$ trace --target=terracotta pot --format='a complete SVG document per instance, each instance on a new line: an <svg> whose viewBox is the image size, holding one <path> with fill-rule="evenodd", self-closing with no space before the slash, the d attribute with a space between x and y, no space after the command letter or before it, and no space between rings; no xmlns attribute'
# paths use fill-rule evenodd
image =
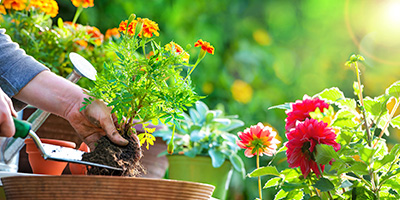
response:
<svg viewBox="0 0 400 200"><path fill-rule="evenodd" d="M86 165L79 164L73 163L69 163L68 166L71 174L76 175L85 175L87 174L87 170ZM82 142L79 148L79 150L86 152L90 152L90 150L88 146L83 142Z"/></svg>
<svg viewBox="0 0 400 200"><path fill-rule="evenodd" d="M74 142L78 147L82 142L82 141L68 121L58 116L51 114L48 118L36 132L36 133L40 138L53 139L69 141ZM32 169L31 169L29 164L28 157L25 150L25 145L20 152L18 172L28 173L32 173ZM33 107L28 107L23 110L23 118L24 120L28 119L31 114L37 109ZM64 174L69 174L69 168L65 168Z"/></svg>
<svg viewBox="0 0 400 200"><path fill-rule="evenodd" d="M66 162L53 161L49 160L44 160L35 144L31 138L25 140L26 147L26 151L28 155L29 162L32 169L33 173L38 174L59 175L61 175L64 169L68 163ZM46 143L70 148L75 148L75 143L67 141L58 140L46 139L41 139L42 143Z"/></svg>
<svg viewBox="0 0 400 200"><path fill-rule="evenodd" d="M109 199L127 199L132 200L141 199L139 200L154 199L160 200L167 199L200 199L209 200L214 190L214 186L206 184L191 182L161 179L141 178L118 177L102 176L84 176L64 175L62 176L22 176L6 177L1 179L3 183L5 192L7 199L19 200L26 199L40 199L44 200L49 199L94 199L98 200Z"/></svg>

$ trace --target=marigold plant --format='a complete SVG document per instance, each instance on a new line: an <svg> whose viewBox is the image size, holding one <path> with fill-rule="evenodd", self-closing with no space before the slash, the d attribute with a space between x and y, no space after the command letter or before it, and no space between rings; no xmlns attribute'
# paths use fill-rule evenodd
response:
<svg viewBox="0 0 400 200"><path fill-rule="evenodd" d="M158 119L163 123L174 122L174 126L178 124L179 119L183 119L181 115L186 108L200 99L191 84L190 75L186 70L192 71L199 62L192 64L188 63L189 59L188 54L177 44L172 42L164 46L154 41L159 34L158 24L146 18L137 18L133 14L129 19L121 22L118 28L121 35L120 41L112 41L108 47L117 56L117 60L104 63L104 69L98 76L89 94L95 98L104 100L108 105L113 107L113 112L117 115L121 129L121 135L131 130L135 131L134 126L141 123L144 127L145 132L138 135L141 143L143 144L147 142L147 148L154 143L155 137L151 134L155 129L147 129L148 121L158 125ZM88 99L83 103L90 104L92 100ZM169 144L172 144L173 138ZM173 147L170 147L172 153Z"/></svg>

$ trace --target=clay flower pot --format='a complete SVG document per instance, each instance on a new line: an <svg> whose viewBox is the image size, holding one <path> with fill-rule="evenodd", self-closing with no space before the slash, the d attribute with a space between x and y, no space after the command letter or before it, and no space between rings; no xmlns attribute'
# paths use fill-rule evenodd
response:
<svg viewBox="0 0 400 200"><path fill-rule="evenodd" d="M71 174L76 175L86 175L87 171L86 165L78 164L74 163L70 163L68 164ZM83 142L82 142L79 148L79 150L86 152L90 152L90 150L88 146Z"/></svg>
<svg viewBox="0 0 400 200"><path fill-rule="evenodd" d="M44 160L35 144L31 138L25 140L26 147L26 151L28 155L29 162L32 168L33 173L38 174L59 175L61 175L64 169L68 163L66 162L53 161L49 160ZM73 142L59 140L47 139L41 139L41 142L65 147L73 148L77 145Z"/></svg>
<svg viewBox="0 0 400 200"><path fill-rule="evenodd" d="M214 190L214 186L206 184L192 182L172 180L149 178L116 177L104 176L85 176L64 175L60 176L18 176L1 178L7 199L20 200L24 199L29 200L41 199L39 200L56 199L60 200L67 199L87 199L106 200L111 199L128 200L167 200L186 199L209 200Z"/></svg>

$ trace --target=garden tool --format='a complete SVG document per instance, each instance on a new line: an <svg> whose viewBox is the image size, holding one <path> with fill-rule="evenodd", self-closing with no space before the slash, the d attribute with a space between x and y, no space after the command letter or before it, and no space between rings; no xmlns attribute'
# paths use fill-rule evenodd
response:
<svg viewBox="0 0 400 200"><path fill-rule="evenodd" d="M74 67L73 71L67 76L67 80L72 81L70 82L76 83L81 77L85 77L91 80L95 80L97 72L91 63L77 53L72 52L68 55ZM25 144L23 139L19 138L10 138L7 143L2 150L5 163L7 163L14 157L16 153L20 151ZM31 129L36 132L48 117L51 114L45 111L38 109L26 120L33 125Z"/></svg>
<svg viewBox="0 0 400 200"><path fill-rule="evenodd" d="M28 135L33 140L40 152L43 158L46 160L48 159L58 161L69 162L93 166L115 170L122 170L122 169L101 164L84 161L82 161L82 156L85 152L71 148L54 145L50 144L42 143L40 139L35 132L31 130L31 124L25 121L19 120L14 117L14 122L16 131L14 137L15 138L26 138Z"/></svg>

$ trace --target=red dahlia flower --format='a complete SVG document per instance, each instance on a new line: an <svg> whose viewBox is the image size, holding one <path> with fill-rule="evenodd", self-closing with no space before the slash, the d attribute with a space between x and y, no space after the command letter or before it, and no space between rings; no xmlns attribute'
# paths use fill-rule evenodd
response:
<svg viewBox="0 0 400 200"><path fill-rule="evenodd" d="M261 122L256 125L245 129L244 132L239 132L238 135L241 140L236 141L237 145L241 148L245 149L245 156L250 158L257 154L262 156L264 154L270 156L274 156L272 155L276 153L277 145L281 142L275 138L277 134L272 128L268 126L264 126Z"/></svg>
<svg viewBox="0 0 400 200"><path fill-rule="evenodd" d="M297 100L294 104L291 105L291 110L287 110L286 113L288 116L285 120L286 123L285 128L288 133L292 128L296 126L297 121L301 122L310 117L309 113L312 112L316 111L318 107L322 113L323 112L325 107L327 109L329 108L329 104L322 100L316 97L317 98L312 99L306 95L304 95L302 102L301 100Z"/></svg>
<svg viewBox="0 0 400 200"><path fill-rule="evenodd" d="M317 176L321 175L316 162L315 161L315 146L318 144L324 144L329 145L333 147L335 151L339 150L341 146L335 141L336 137L335 131L330 127L328 127L328 124L314 119L306 119L305 121L297 124L295 128L290 130L286 135L289 141L285 145L287 148L286 153L289 165L290 168L300 167L302 173L306 178L312 169ZM322 173L324 169L324 165L320 165Z"/></svg>

